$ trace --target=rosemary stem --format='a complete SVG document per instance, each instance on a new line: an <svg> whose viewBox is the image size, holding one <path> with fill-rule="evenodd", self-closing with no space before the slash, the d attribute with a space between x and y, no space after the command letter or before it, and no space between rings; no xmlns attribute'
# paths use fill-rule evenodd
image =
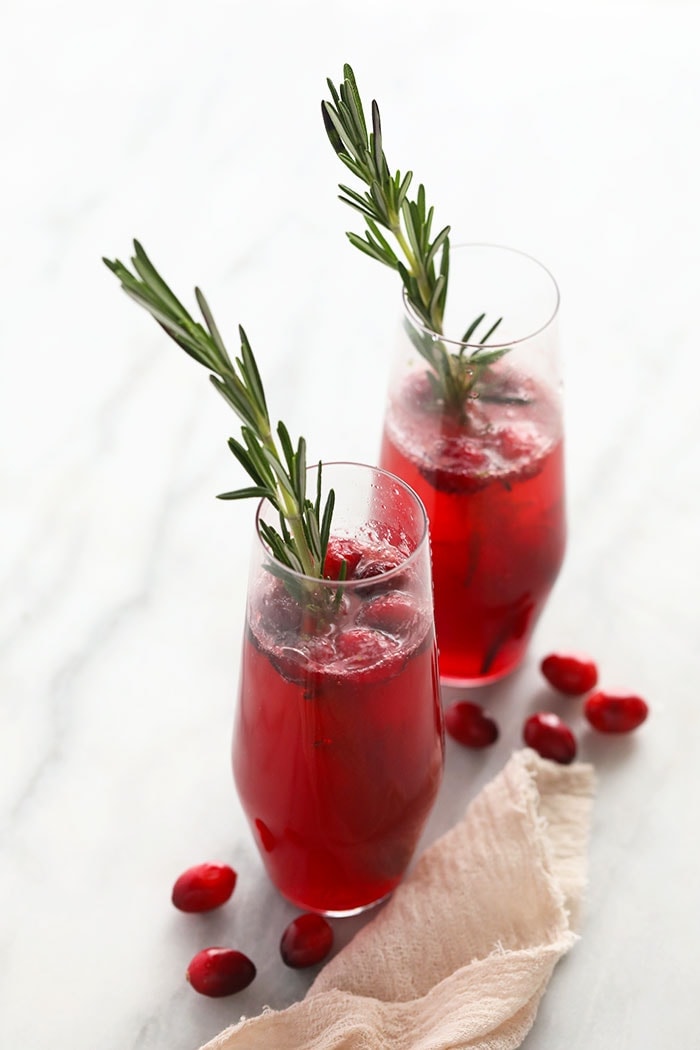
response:
<svg viewBox="0 0 700 1050"><path fill-rule="evenodd" d="M288 525L295 543L296 549L305 574L311 576L315 575L313 559L309 551L303 527L301 508L280 483L276 483L275 487L278 500L284 518ZM260 435L262 444L266 447L276 460L281 463L280 458L269 427L265 426Z"/></svg>
<svg viewBox="0 0 700 1050"><path fill-rule="evenodd" d="M223 499L264 498L279 512L281 531L265 522L265 543L271 555L287 567L311 577L321 577L335 495L330 491L321 510L320 481L315 504L306 498L306 447L304 439L300 437L296 452L285 425L280 421L276 430L279 446L271 426L262 380L245 331L239 326L241 356L232 362L202 291L196 287L195 294L206 327L195 321L158 273L139 242L134 241L133 272L117 259L104 259L105 265L120 281L125 291L153 316L170 337L190 356L209 371L210 379L242 422L242 441L230 437L228 447L253 481L252 485L219 495Z"/></svg>
<svg viewBox="0 0 700 1050"><path fill-rule="evenodd" d="M328 79L332 99L322 101L324 127L334 152L367 189L362 193L341 183L341 200L361 213L367 225L364 238L348 232L349 241L363 253L400 272L406 300L429 330L422 326L410 338L431 370L432 390L449 411L464 419L476 386L480 385L489 368L512 348L486 345L502 319L490 325L482 338L471 342L465 335L460 350L453 350L443 335L450 266L450 227L446 226L434 237L431 232L434 209L426 206L426 194L422 183L414 197L407 196L414 176L412 170L398 170L392 175L383 149L380 113L376 101L372 103L372 133L368 135L368 125L352 68L346 63L343 68L343 78L338 88ZM471 337L486 318L483 312L466 330ZM388 230L394 243L389 244L381 229Z"/></svg>
<svg viewBox="0 0 700 1050"><path fill-rule="evenodd" d="M319 576L321 572L315 572L313 561L306 556L307 552L307 546L305 537L302 526L302 520L300 514L291 511L291 509L285 512L285 517L287 521L303 566L305 575L310 576Z"/></svg>
<svg viewBox="0 0 700 1050"><path fill-rule="evenodd" d="M430 305L431 291L429 283L423 267L413 252L400 224L397 218L395 223L391 228L409 264L409 271L417 279L422 302L426 308Z"/></svg>

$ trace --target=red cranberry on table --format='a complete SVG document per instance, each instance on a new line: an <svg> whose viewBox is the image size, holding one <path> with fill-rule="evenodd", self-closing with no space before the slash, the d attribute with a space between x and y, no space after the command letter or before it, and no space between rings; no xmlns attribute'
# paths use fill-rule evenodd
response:
<svg viewBox="0 0 700 1050"><path fill-rule="evenodd" d="M249 985L256 976L256 967L247 956L237 950L221 947L209 947L198 952L190 962L186 974L187 979L195 990L201 994L211 997L224 997L240 991Z"/></svg>
<svg viewBox="0 0 700 1050"><path fill-rule="evenodd" d="M648 715L648 706L642 698L633 694L617 691L605 691L601 690L590 695L586 700L584 706L584 715L593 728L602 733L617 734L631 732L645 721Z"/></svg>
<svg viewBox="0 0 700 1050"><path fill-rule="evenodd" d="M585 694L596 686L598 679L598 673L596 665L592 659L581 654L556 652L546 656L542 661L540 667L542 674L553 688L567 695L578 696Z"/></svg>
<svg viewBox="0 0 700 1050"><path fill-rule="evenodd" d="M576 741L572 730L556 714L549 712L538 712L529 717L525 722L523 729L523 737L525 744L535 750L543 758L552 760L561 764L569 764L575 759L577 748Z"/></svg>
<svg viewBox="0 0 700 1050"><path fill-rule="evenodd" d="M449 706L444 712L445 727L448 734L459 743L469 748L480 749L490 746L498 739L499 731L497 724L483 709L479 704L468 701L458 701Z"/></svg>
<svg viewBox="0 0 700 1050"><path fill-rule="evenodd" d="M288 925L281 938L280 951L284 963L291 968L304 968L320 962L330 953L333 943L333 929L323 916L315 913L307 913L299 916Z"/></svg>
<svg viewBox="0 0 700 1050"><path fill-rule="evenodd" d="M201 912L211 910L220 906L229 900L233 892L237 878L236 872L228 865L222 863L208 862L191 867L181 874L174 884L172 892L172 903L180 910L186 912Z"/></svg>

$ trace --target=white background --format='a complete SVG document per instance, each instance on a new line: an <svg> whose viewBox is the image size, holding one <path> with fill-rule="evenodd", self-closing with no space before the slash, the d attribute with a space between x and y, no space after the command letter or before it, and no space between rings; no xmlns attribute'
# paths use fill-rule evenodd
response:
<svg viewBox="0 0 700 1050"><path fill-rule="evenodd" d="M570 533L567 561L522 671L482 696L502 725L501 741L485 755L448 746L445 784L426 839L451 825L517 746L524 715L543 704L570 715L599 774L586 921L581 941L557 969L526 1050L640 1050L695 1045L700 877L697 683L700 387L697 303L700 275L698 3L641 4L369 3L169 3L5 2L0 17L0 1046L11 1050L192 1050L240 1016L303 996L311 975L286 971L276 951L280 932L295 912L267 884L234 794L228 761L253 507L212 498L242 480L225 440L237 425L200 370L122 295L100 256L127 258L136 235L182 298L201 284L232 347L238 321L245 325L262 366L273 414L307 436L311 457L375 460L399 298L396 276L353 250L343 236L360 222L336 200L336 182L346 176L325 139L318 103L349 60L365 96L380 100L389 164L414 170L456 239L508 243L542 259L561 283ZM586 649L598 658L603 682L637 691L650 702L653 717L632 739L595 739L583 729L577 706L545 690L536 665L554 646ZM222 940L246 950L259 965L256 982L234 1000L200 999L182 979L192 953ZM236 866L240 881L231 905L209 917L182 917L169 904L170 886L183 867L214 857ZM338 923L339 945L354 927Z"/></svg>

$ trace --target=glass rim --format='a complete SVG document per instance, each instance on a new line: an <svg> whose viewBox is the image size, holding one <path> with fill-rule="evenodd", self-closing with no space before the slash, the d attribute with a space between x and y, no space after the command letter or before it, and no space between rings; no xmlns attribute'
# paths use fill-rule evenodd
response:
<svg viewBox="0 0 700 1050"><path fill-rule="evenodd" d="M268 507L275 511L274 507L267 497L263 497L257 504L254 520L255 524L255 536L268 562L278 567L288 577L334 589L352 587L357 588L374 586L401 574L420 555L425 544L429 542L429 522L426 509L421 499L414 489L395 474L381 467L355 461L334 460L320 463L323 472L326 468L341 467L352 467L370 471L390 479L397 484L409 495L419 511L421 530L415 549L402 559L399 564L388 570L366 579L357 579L335 580L307 575L292 568L277 559L266 544L260 532L260 521L264 508ZM319 464L315 463L307 466L307 474L318 469Z"/></svg>
<svg viewBox="0 0 700 1050"><path fill-rule="evenodd" d="M554 321L558 315L561 299L559 287L551 271L535 257L524 251L504 245L487 242L461 242L450 246L450 251L457 251L461 249L478 248L491 249L517 256L534 264L550 281L555 293L555 300L552 312L545 322L528 334L502 342L489 341L488 348L499 349L521 345L531 340L546 330ZM477 349L482 347L481 343L458 340L435 332L417 313L408 299L405 286L402 290L402 299L406 318L415 327L435 341L439 341L455 347Z"/></svg>

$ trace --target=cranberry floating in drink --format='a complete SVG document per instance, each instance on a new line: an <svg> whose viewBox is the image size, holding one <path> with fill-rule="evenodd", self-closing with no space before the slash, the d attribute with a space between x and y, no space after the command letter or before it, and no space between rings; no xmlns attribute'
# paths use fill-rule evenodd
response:
<svg viewBox="0 0 700 1050"><path fill-rule="evenodd" d="M326 131L336 154L366 190L341 185L342 199L365 217L365 237L350 232L349 240L366 254L398 271L403 283L404 312L385 418L380 465L405 479L423 500L430 520L440 676L449 685L475 685L498 679L518 666L560 568L565 548L564 472L556 326L559 292L549 272L531 257L509 249L486 245L462 245L450 250L449 227L432 234L433 209L427 206L424 186L411 194L412 172L391 173L383 150L379 110L374 102L368 125L351 68L345 65L343 81L322 106Z"/></svg>

